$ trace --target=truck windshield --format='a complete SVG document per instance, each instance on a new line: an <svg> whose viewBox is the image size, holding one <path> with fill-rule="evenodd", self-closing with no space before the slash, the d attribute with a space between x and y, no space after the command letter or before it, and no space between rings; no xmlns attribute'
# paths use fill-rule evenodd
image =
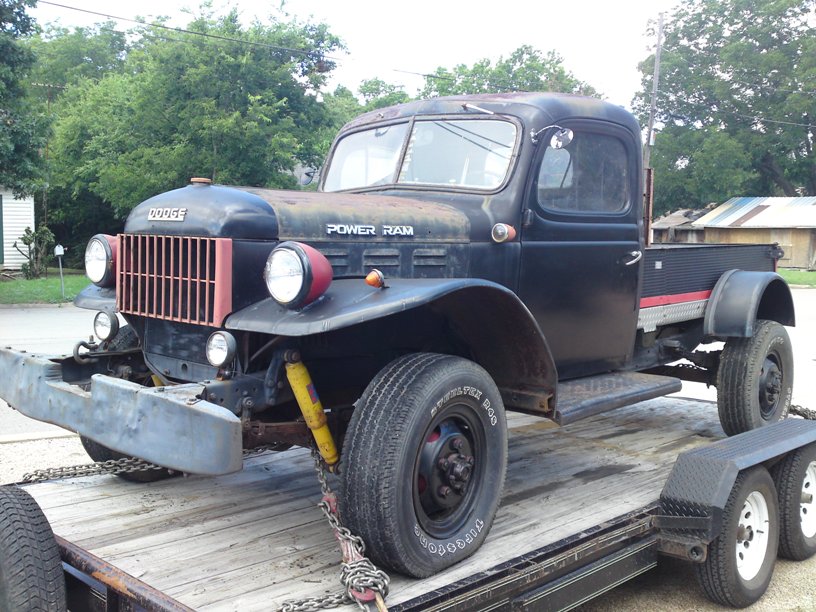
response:
<svg viewBox="0 0 816 612"><path fill-rule="evenodd" d="M354 133L345 137L338 143L326 174L324 191L333 191L370 187L394 183L493 190L502 184L508 172L517 136L516 125L507 121L492 119L464 120L438 120L416 120L409 132L409 123L386 126ZM402 164L398 167L403 148L405 152Z"/></svg>

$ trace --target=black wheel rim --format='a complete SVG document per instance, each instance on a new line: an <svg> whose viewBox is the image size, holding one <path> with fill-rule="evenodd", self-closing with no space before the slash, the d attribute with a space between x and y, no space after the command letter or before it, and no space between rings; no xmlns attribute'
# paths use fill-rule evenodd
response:
<svg viewBox="0 0 816 612"><path fill-rule="evenodd" d="M771 419L774 415L780 402L784 375L780 358L774 352L765 357L760 373L759 382L759 403L761 416L765 420Z"/></svg>
<svg viewBox="0 0 816 612"><path fill-rule="evenodd" d="M421 528L431 536L440 539L448 538L461 529L469 519L471 511L478 498L484 473L486 439L483 425L474 413L474 408L464 403L445 406L434 418L425 432L417 449L412 485L413 498L416 517Z"/></svg>

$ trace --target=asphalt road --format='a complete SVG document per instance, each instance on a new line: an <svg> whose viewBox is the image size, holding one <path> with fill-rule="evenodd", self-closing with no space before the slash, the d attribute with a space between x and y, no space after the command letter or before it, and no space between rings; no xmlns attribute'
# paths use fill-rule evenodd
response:
<svg viewBox="0 0 816 612"><path fill-rule="evenodd" d="M657 568L588 603L581 609L585 611L646 610L722 610L706 600L697 586L691 565L665 558ZM0 308L0 345L53 354L69 353L77 341L88 336L92 330L93 312L77 309L72 306L27 308ZM4 456L2 447L27 456L26 463L36 467L71 464L87 460L75 438L62 438L71 434L59 428L34 421L16 413L0 400L0 457ZM793 402L816 409L816 289L794 289L798 326L789 330L794 347L796 372ZM760 611L783 610L816 610L816 558L802 563L779 561L771 586L765 596L750 609ZM706 399L715 399L715 391L700 384L687 383L678 395ZM0 462L0 482L7 482L2 477L20 470L7 471ZM24 439L39 440L19 443Z"/></svg>

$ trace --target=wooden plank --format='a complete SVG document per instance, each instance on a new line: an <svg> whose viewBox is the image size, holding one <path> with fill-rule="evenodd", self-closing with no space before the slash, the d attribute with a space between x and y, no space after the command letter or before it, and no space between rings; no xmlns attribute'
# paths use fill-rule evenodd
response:
<svg viewBox="0 0 816 612"><path fill-rule="evenodd" d="M141 485L106 476L28 486L58 533L184 603L201 610L267 610L288 600L338 592L340 554L332 533L316 506L321 497L309 454L302 450L251 458L241 473L216 478L194 477ZM397 604L499 564L645 506L655 501L678 453L722 436L713 403L664 398L621 409L559 429L533 416L510 415L509 465L502 504L491 532L483 547L472 558L432 578L417 581L393 575L388 603Z"/></svg>

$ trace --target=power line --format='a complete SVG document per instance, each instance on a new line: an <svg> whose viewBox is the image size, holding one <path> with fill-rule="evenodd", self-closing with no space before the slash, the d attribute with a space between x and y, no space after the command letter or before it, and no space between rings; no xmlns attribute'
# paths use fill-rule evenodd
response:
<svg viewBox="0 0 816 612"><path fill-rule="evenodd" d="M193 35L211 39L242 44L307 56L311 56L316 52L313 50L307 50L291 48L272 44L233 38L225 36L190 30L182 28L167 26L162 24L148 23L134 19L122 17L100 12L70 6L45 0L39 0L39 4L43 4L103 17L114 20L132 23L142 26L167 30L185 34ZM342 61L341 58L326 55L322 55L323 58L329 59L335 61Z"/></svg>

